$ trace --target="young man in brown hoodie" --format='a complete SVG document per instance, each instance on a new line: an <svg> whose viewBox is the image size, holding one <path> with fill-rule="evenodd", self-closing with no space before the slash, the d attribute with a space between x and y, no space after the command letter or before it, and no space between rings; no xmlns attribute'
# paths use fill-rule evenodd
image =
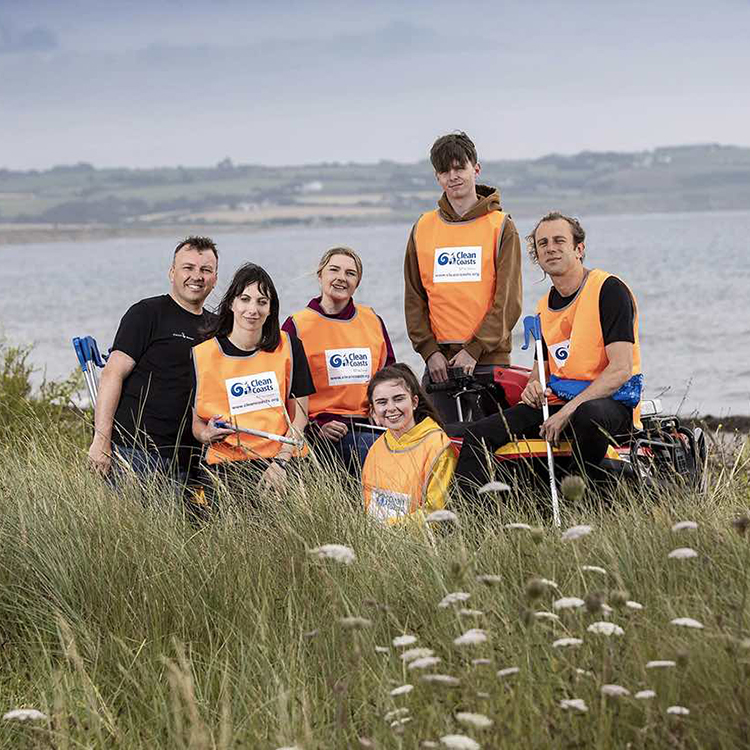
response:
<svg viewBox="0 0 750 750"><path fill-rule="evenodd" d="M443 382L448 379L448 368L458 368L469 374L487 372L495 365L510 364L511 332L521 313L522 293L520 240L512 219L501 210L499 190L475 182L481 170L474 144L464 132L443 135L432 146L430 157L438 183L444 191L435 210L422 215L412 229L405 255L405 315L408 334L414 348L426 362L424 381ZM432 399L445 422L456 422L455 401L436 392Z"/></svg>

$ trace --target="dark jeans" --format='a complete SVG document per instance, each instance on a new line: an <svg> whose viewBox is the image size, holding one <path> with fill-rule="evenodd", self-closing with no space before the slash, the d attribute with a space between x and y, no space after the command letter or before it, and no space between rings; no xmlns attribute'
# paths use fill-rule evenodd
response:
<svg viewBox="0 0 750 750"><path fill-rule="evenodd" d="M370 448L377 438L383 433L379 430L370 430L366 428L355 428L349 425L349 431L340 441L331 441L321 435L317 427L313 427L310 432L311 438L317 448L333 456L353 477L358 477Z"/></svg>
<svg viewBox="0 0 750 750"><path fill-rule="evenodd" d="M518 404L501 413L488 417L466 426L465 434L456 469L456 479L464 492L473 492L492 478L488 475L485 448L491 453L514 438L539 438L539 429L544 420L541 409L534 409L523 404ZM599 464L604 457L612 437L629 433L632 428L632 409L610 398L601 398L586 402L577 408L564 432L565 437L572 438L575 455L591 478L598 479L604 476ZM562 406L550 406L550 414L556 413Z"/></svg>
<svg viewBox="0 0 750 750"><path fill-rule="evenodd" d="M144 482L157 477L162 477L173 485L176 494L180 495L184 490L188 482L189 476L188 470L182 467L173 459L164 457L156 451L146 451L131 447L113 444L113 456L112 467L107 477L109 483L115 490L124 482L129 470L122 464L126 464L140 482Z"/></svg>

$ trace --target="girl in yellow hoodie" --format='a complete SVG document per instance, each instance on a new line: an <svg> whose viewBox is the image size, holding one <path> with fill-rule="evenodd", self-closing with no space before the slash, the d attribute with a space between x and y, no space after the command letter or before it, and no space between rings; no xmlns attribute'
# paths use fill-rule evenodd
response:
<svg viewBox="0 0 750 750"><path fill-rule="evenodd" d="M386 524L398 524L405 521L422 520L426 514L446 506L449 485L455 469L456 455L450 440L442 428L440 418L424 392L411 369L405 364L397 363L379 370L369 382L367 393L371 415L377 425L387 429L370 448L362 472L365 511Z"/></svg>

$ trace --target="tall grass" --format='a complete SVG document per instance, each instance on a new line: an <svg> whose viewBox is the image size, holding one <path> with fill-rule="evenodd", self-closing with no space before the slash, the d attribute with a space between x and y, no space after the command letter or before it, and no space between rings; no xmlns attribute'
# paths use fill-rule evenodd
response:
<svg viewBox="0 0 750 750"><path fill-rule="evenodd" d="M737 747L748 746L750 621L747 604L750 534L731 522L749 506L748 456L727 447L725 461L712 467L711 489L706 497L677 487L647 499L623 490L610 510L590 498L564 506L564 525L587 524L594 530L577 540L564 542L539 511L539 499L524 490L502 494L499 518L478 522L462 512L459 524L433 530L389 530L370 523L359 510L355 489L332 469L311 462L283 496L254 496L254 509L233 509L231 496L222 497L223 512L204 524L192 522L167 485L129 486L116 495L85 467L83 447L47 428L22 444L9 438L0 444L0 693L3 709L35 707L48 718L26 722L0 721L0 748L270 748L427 747L452 733L472 737L482 747ZM408 669L393 638L413 634L416 646L432 649L441 662L426 669ZM309 553L327 542L347 545L357 554L350 566ZM562 596L587 599L587 607L556 611L560 621L535 617ZM453 640L472 627L486 631L487 642L457 647ZM623 628L622 636L588 632L590 623L607 620ZM484 714L494 723L484 730L461 722L463 712ZM600 693L602 684L621 684L631 695L613 699ZM460 682L452 686L421 679L430 672L450 675ZM693 617L705 626L699 630L669 624L675 617ZM671 549L690 546L697 558L669 559ZM589 710L561 709L560 700L581 698ZM468 600L438 607L447 593L469 593ZM698 530L671 532L674 521L697 521ZM563 636L583 639L578 647L552 647ZM674 660L674 667L645 668L651 660ZM533 530L504 528L508 522L527 522ZM635 699L636 691L654 689L654 699ZM689 716L666 713L676 705L689 709ZM480 574L497 574L499 582L476 580ZM519 672L498 677L498 670L518 666ZM390 692L407 683L414 689L399 695ZM607 573L582 570L583 565L601 566ZM614 608L608 616L599 608L603 601ZM532 579L554 580L554 588Z"/></svg>

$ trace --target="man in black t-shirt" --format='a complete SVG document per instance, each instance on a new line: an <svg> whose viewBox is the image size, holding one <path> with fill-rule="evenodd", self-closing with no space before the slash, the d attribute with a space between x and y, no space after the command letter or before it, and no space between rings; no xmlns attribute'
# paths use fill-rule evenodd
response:
<svg viewBox="0 0 750 750"><path fill-rule="evenodd" d="M621 280L602 271L584 268L585 232L576 219L554 212L542 218L527 239L531 257L551 279L553 287L539 304L548 387L546 393L542 391L537 369L533 368L518 405L471 425L467 430L456 470L457 479L468 492L488 481L483 442L491 451L515 438L540 436L555 446L564 430L571 431L577 456L592 479L602 475L599 465L606 453L611 437L631 432L635 407L640 402L641 380L637 309L633 295ZM550 417L544 421L542 405L545 394L548 398Z"/></svg>
<svg viewBox="0 0 750 750"><path fill-rule="evenodd" d="M168 294L141 300L132 306L121 320L109 358L101 376L95 413L95 434L89 450L89 461L103 475L109 472L114 451L140 475L161 470L183 477L188 469L195 442L192 436L190 411L192 384L191 348L200 342L200 333L213 316L202 308L217 280L218 254L213 241L205 237L189 237L176 247L169 273L171 286Z"/></svg>

